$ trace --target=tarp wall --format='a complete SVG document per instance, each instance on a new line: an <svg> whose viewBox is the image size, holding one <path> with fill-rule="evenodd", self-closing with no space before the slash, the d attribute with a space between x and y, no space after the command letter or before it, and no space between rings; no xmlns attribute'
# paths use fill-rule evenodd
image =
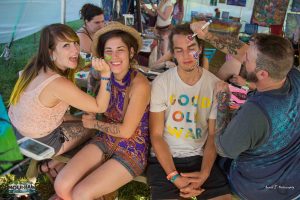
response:
<svg viewBox="0 0 300 200"><path fill-rule="evenodd" d="M11 41L12 37L16 40L27 36L40 30L44 26L53 23L61 23L61 11L62 5L61 0L0 0L0 43L7 43ZM101 6L102 5L101 0L66 0L66 8L65 10L66 22L76 20L80 18L79 11L83 4L88 3L92 3L96 5Z"/></svg>

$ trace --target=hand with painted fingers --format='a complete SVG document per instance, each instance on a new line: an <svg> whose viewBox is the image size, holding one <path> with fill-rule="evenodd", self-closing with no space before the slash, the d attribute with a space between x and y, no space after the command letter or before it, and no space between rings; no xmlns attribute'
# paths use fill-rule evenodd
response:
<svg viewBox="0 0 300 200"><path fill-rule="evenodd" d="M95 70L99 72L100 72L102 77L108 77L106 78L110 77L111 72L110 67L107 62L111 59L107 58L103 58L105 59L93 57L92 61L92 65Z"/></svg>
<svg viewBox="0 0 300 200"><path fill-rule="evenodd" d="M82 114L82 118L83 126L86 128L92 129L94 128L97 121L94 114L84 114L83 116Z"/></svg>
<svg viewBox="0 0 300 200"><path fill-rule="evenodd" d="M206 35L208 32L208 27L204 28L204 30L202 30L202 27L207 23L204 21L196 21L198 22L194 22L190 24L190 27L192 31L196 34L197 34L197 37L201 39L204 39Z"/></svg>

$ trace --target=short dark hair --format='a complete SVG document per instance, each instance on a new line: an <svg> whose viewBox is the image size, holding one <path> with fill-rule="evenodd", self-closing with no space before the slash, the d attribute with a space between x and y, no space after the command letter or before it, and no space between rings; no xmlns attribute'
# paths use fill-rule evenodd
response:
<svg viewBox="0 0 300 200"><path fill-rule="evenodd" d="M189 35L193 35L194 33L190 28L190 23L186 23L184 24L180 24L175 26L172 30L169 36L169 48L172 54L173 52L174 54L174 44L173 39L174 35L184 35L188 36ZM197 37L195 37L196 41L197 41L198 47L202 47L202 52L200 56L199 57L199 63L203 64L204 46L204 41L200 39Z"/></svg>
<svg viewBox="0 0 300 200"><path fill-rule="evenodd" d="M285 78L293 65L294 57L294 51L291 43L289 40L282 37L281 36L271 35L259 33L254 35L251 40L256 46L258 51L257 58L256 62L257 68L265 70L268 72L270 77L277 80L281 80Z"/></svg>
<svg viewBox="0 0 300 200"><path fill-rule="evenodd" d="M94 17L99 15L104 14L103 10L99 7L93 4L88 3L83 5L80 11L80 17L81 15L80 19L87 20L87 21L91 21Z"/></svg>

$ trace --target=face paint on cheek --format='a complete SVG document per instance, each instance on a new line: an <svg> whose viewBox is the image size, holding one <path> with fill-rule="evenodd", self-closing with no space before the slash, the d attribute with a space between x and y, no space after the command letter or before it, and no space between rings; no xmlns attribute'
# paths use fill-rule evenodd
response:
<svg viewBox="0 0 300 200"><path fill-rule="evenodd" d="M194 60L195 59L199 59L200 52L198 51L194 51L196 52L192 52Z"/></svg>
<svg viewBox="0 0 300 200"><path fill-rule="evenodd" d="M112 59L112 56L106 54L104 55L104 59L107 63L108 62Z"/></svg>
<svg viewBox="0 0 300 200"><path fill-rule="evenodd" d="M197 62L197 66L200 66L199 59L201 52L202 51L196 51L192 52L193 57L196 61Z"/></svg>

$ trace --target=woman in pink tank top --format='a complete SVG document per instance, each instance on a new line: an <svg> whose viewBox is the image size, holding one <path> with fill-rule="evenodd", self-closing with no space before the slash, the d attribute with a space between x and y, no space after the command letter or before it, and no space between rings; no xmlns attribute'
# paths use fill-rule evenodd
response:
<svg viewBox="0 0 300 200"><path fill-rule="evenodd" d="M74 73L78 70L80 46L79 45L79 39L75 32L67 25L59 24L54 24L46 26L41 30L40 43L37 55L27 64L17 82L15 86L9 101L10 105L9 114L12 123L18 133L16 137L21 137L25 136L36 139L50 146L54 147L56 155L62 154L91 137L93 134L78 123L65 123L66 119L65 114L69 107L72 106L86 112L101 113L105 112L108 106L110 97L109 78L111 73L108 64L102 59L95 58L92 62L94 69L101 73L101 86L98 94L96 98L89 95L79 89L74 83ZM55 166L55 162L50 162L48 167L52 168ZM41 170L48 171L45 165Z"/></svg>

